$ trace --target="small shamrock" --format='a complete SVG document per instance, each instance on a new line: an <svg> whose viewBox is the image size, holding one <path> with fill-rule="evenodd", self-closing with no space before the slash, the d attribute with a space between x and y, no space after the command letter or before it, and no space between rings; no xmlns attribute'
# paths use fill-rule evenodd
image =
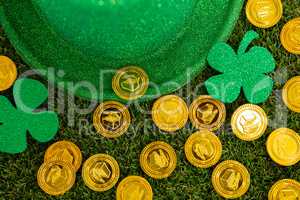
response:
<svg viewBox="0 0 300 200"><path fill-rule="evenodd" d="M248 51L247 49L251 42L260 36L254 31L248 31L244 37L239 47L237 54L234 51L227 43L217 43L210 51L208 57L208 64L212 67L223 74L209 78L205 83L208 93L215 98L227 103L231 103L237 99L240 93L242 88L246 98L250 102L256 104L264 102L268 98L272 91L273 85L273 80L264 73L272 72L275 68L275 61L271 53L266 48L255 46Z"/></svg>
<svg viewBox="0 0 300 200"><path fill-rule="evenodd" d="M46 142L52 139L58 131L59 124L57 114L49 111L37 112L34 110L43 103L48 96L48 91L43 84L35 80L23 78L16 81L13 90L13 94L16 106L15 108L6 97L0 95L0 152L4 152L13 154L23 152L27 147L27 131L35 139L40 142Z"/></svg>

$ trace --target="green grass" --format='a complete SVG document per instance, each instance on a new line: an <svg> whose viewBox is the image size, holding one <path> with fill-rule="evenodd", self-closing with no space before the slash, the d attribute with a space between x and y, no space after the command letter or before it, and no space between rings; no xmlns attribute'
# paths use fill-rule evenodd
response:
<svg viewBox="0 0 300 200"><path fill-rule="evenodd" d="M121 170L121 176L120 180L129 175L140 175L146 177L152 186L154 193L154 199L160 200L181 199L223 199L214 192L211 182L212 169L198 169L190 165L185 158L183 147L186 139L193 131L182 130L172 135L161 134L152 124L150 115L139 112L135 106L130 107L133 118L132 126L126 135L115 140L108 140L95 134L92 128L92 135L78 134L78 122L82 119L88 119L91 123L91 114L83 115L76 115L75 126L71 127L67 125L67 116L60 115L61 123L61 129L55 140L70 140L76 143L81 149L85 160L95 153L108 153L118 160ZM236 48L247 30L254 29L262 36L255 44L270 48L277 61L277 71L272 75L276 82L273 94L262 106L272 122L265 135L255 142L244 142L233 136L229 123L232 112L240 105L246 103L242 96L234 104L226 105L228 114L226 124L219 132L223 147L222 160L232 159L240 161L248 168L251 174L251 185L249 191L242 199L250 200L267 199L267 194L273 183L280 179L291 178L300 181L300 164L290 167L280 167L273 163L266 152L265 145L268 134L273 130L282 126L286 126L300 132L300 114L288 111L282 102L279 92L287 79L300 73L300 57L287 53L282 47L279 40L279 35L281 28L288 20L300 16L300 0L289 0L284 2L284 16L280 23L273 28L268 30L256 29L248 23L243 12L237 25L228 43ZM0 199L95 199L110 200L115 198L115 186L112 190L102 193L97 193L90 190L84 185L81 174L77 173L76 185L67 193L59 198L51 197L42 192L37 184L36 175L39 167L42 163L45 150L53 141L47 144L40 144L30 139L29 147L24 153L16 155L0 154ZM176 150L178 157L178 167L169 179L156 181L148 177L141 171L138 158L140 153L144 146L155 140L162 140L171 144ZM16 62L20 73L30 68L19 57L0 28L0 53L9 56ZM191 94L187 94L187 86L176 92L189 102L197 95L206 93L203 87ZM194 88L216 72L208 68L193 81L190 87ZM76 105L87 106L88 102L76 99ZM146 110L150 110L152 102L141 105ZM149 122L142 126L141 121L145 119ZM7 91L4 95L11 96L11 91ZM289 114L288 119L284 119L285 113ZM288 77L284 76L286 70ZM71 108L66 105L65 109ZM192 127L189 122L188 127Z"/></svg>

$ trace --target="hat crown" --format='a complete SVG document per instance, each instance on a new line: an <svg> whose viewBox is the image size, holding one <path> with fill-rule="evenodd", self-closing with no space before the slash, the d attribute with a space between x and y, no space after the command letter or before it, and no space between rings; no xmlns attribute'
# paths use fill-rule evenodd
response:
<svg viewBox="0 0 300 200"><path fill-rule="evenodd" d="M152 54L160 48L168 44L182 33L184 25L192 14L194 6L197 0L107 0L32 0L37 7L39 13L50 25L53 30L68 41L72 45L78 48L86 50L85 52L96 57L103 56L103 58L115 58L127 60L134 57L136 58L148 54Z"/></svg>

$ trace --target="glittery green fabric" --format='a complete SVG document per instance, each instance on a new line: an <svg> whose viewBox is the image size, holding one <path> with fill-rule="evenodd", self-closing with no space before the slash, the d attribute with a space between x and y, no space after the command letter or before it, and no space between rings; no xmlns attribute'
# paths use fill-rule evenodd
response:
<svg viewBox="0 0 300 200"><path fill-rule="evenodd" d="M227 44L222 42L215 45L210 51L208 57L208 62L213 68L222 73L221 75L214 76L208 79L205 83L208 93L215 98L227 103L231 103L237 99L242 89L245 96L248 101L255 104L261 103L267 100L272 91L273 86L273 82L272 78L264 74L271 72L275 69L275 60L269 50L265 48L256 46L252 47L248 50L247 50L251 42L259 36L255 31L248 31L242 41L236 54L234 50Z"/></svg>
<svg viewBox="0 0 300 200"><path fill-rule="evenodd" d="M53 112L47 111L36 112L34 110L46 100L48 96L48 92L44 85L35 80L29 79L20 79L16 81L13 90L13 94L16 106L15 108L6 97L0 95L0 152L4 152L13 154L23 152L27 147L27 132L35 139L40 142L45 142L49 141L54 137L58 130L59 124L57 114Z"/></svg>
<svg viewBox="0 0 300 200"><path fill-rule="evenodd" d="M151 84L146 96L141 99L152 99L156 95L160 95L171 92L179 88L189 80L199 74L204 67L208 51L216 42L225 40L230 34L239 15L244 0L126 0L10 0L2 0L0 6L0 20L9 38L24 60L35 69L47 69L51 67L65 72L64 76L54 76L50 75L49 79L65 88L68 82L76 84L87 81L96 88L92 92L81 85L78 89L77 85L67 88L80 97L103 100L112 99L118 99L112 90L111 83L115 70L128 65L140 66L148 73ZM154 84L159 87L159 94L157 89Z"/></svg>

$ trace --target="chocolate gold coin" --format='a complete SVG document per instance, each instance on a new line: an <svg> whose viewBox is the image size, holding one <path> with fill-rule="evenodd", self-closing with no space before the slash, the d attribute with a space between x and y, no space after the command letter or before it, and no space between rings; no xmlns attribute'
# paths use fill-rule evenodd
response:
<svg viewBox="0 0 300 200"><path fill-rule="evenodd" d="M282 93L282 97L285 104L289 109L295 112L300 113L300 76L296 76L288 80L283 89Z"/></svg>
<svg viewBox="0 0 300 200"><path fill-rule="evenodd" d="M257 139L261 137L265 132L268 125L268 119L266 114L262 108L256 105L250 104L246 104L241 106L236 110L232 116L231 122L232 130L235 135L242 140L248 141L252 141Z"/></svg>
<svg viewBox="0 0 300 200"><path fill-rule="evenodd" d="M119 183L117 190L116 199L119 200L152 200L153 198L153 192L151 186L147 180L139 176L128 176Z"/></svg>
<svg viewBox="0 0 300 200"><path fill-rule="evenodd" d="M210 167L214 165L220 160L222 153L222 146L221 142L217 136L213 133L207 130L201 130L191 135L187 140L185 144L185 152L187 160L193 165L200 168L206 168Z"/></svg>
<svg viewBox="0 0 300 200"><path fill-rule="evenodd" d="M154 104L152 110L152 118L154 122L157 126L160 129L164 131L172 132L180 129L184 127L188 119L188 109L186 104L183 99L175 95L169 95L159 98Z"/></svg>
<svg viewBox="0 0 300 200"><path fill-rule="evenodd" d="M246 7L246 15L251 24L252 24L257 27L262 28L268 28L272 27L278 23L281 18L283 14L283 8L281 0L248 0Z"/></svg>
<svg viewBox="0 0 300 200"><path fill-rule="evenodd" d="M248 171L245 166L240 163L236 161L231 160L227 160L219 164L214 170L212 176L212 183L215 190L219 195L225 198L231 199L238 198L245 194L248 190L250 185L250 175Z"/></svg>
<svg viewBox="0 0 300 200"><path fill-rule="evenodd" d="M2 91L6 90L12 86L17 77L17 69L15 63L9 58L5 56L0 56L0 91Z"/></svg>
<svg viewBox="0 0 300 200"><path fill-rule="evenodd" d="M117 96L118 96L123 99L128 100L134 100L138 98L139 98L145 94L148 88L149 83L149 79L148 76L144 70L138 67L134 66L128 66L130 67L125 67L117 71L117 72L113 78L112 83L112 87Z"/></svg>
<svg viewBox="0 0 300 200"><path fill-rule="evenodd" d="M288 22L283 28L280 36L281 42L283 46L287 51L291 53L300 55L300 17L298 17Z"/></svg>
<svg viewBox="0 0 300 200"><path fill-rule="evenodd" d="M271 133L268 138L266 144L268 153L272 160L278 164L284 166L290 166L296 164L300 159L300 136L294 131L290 129L286 128L279 128Z"/></svg>
<svg viewBox="0 0 300 200"><path fill-rule="evenodd" d="M295 180L291 179L284 179L275 183L270 190L268 196L268 200L296 200L300 199L300 183Z"/></svg>
<svg viewBox="0 0 300 200"><path fill-rule="evenodd" d="M205 95L201 96L200 96L195 100L194 100L190 106L189 111L189 117L193 125L194 126L198 129L207 129L213 131L214 131L220 128L223 124L225 120L226 116L226 110L225 105L221 102L209 96Z"/></svg>
<svg viewBox="0 0 300 200"><path fill-rule="evenodd" d="M114 101L108 101L99 105L94 113L93 120L94 127L96 128L97 132L104 136L105 137L110 138L114 138L118 137L122 135L126 132L129 127L131 120L130 114L126 106L118 102Z"/></svg>
<svg viewBox="0 0 300 200"><path fill-rule="evenodd" d="M116 160L112 157L108 155L104 154L97 154L93 156L92 156L87 160L85 162L83 166L82 173L82 177L86 185L91 189L98 192L103 192L108 190L112 188L116 184L118 180L120 175L120 171L119 166Z"/></svg>
<svg viewBox="0 0 300 200"><path fill-rule="evenodd" d="M74 174L76 173L74 167L68 162L67 162L60 160L50 160L50 161L43 163L39 169L38 172L37 176L38 184L43 191L50 195L54 195L55 196L64 194L66 192L71 189L75 182L76 175Z"/></svg>
<svg viewBox="0 0 300 200"><path fill-rule="evenodd" d="M174 149L168 144L164 142L158 141L157 142L153 142L147 145L143 150L140 156L140 164L143 171L149 176L155 179L161 179L169 177L174 170L175 170L177 161L177 157Z"/></svg>
<svg viewBox="0 0 300 200"><path fill-rule="evenodd" d="M82 161L82 155L80 150L78 146L77 146L73 143L69 141L60 141L51 145L47 150L44 157L44 162L46 162L50 160L62 160L71 163L76 171L80 168Z"/></svg>

